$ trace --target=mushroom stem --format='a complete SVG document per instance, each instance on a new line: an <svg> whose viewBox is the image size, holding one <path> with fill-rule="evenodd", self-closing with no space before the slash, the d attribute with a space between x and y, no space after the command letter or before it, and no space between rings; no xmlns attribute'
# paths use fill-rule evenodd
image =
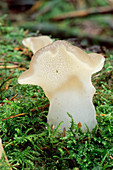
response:
<svg viewBox="0 0 113 170"><path fill-rule="evenodd" d="M93 105L92 100L92 98L95 92L95 88L91 85L93 84L88 84L86 85L90 88L88 89L86 89L80 81L75 78L73 78L67 82L66 81L66 85L63 85L63 87L57 91L57 92L52 98L50 102L50 106L49 111L47 118L48 124L51 126L53 123L55 127L56 128L61 121L65 121L61 124L60 128L62 129L65 127L67 130L70 125L70 119L68 115L67 116L67 112L71 114L74 120L77 124L80 122L82 126L81 128L85 131L86 129L85 123L88 126L90 131L94 128L97 123L96 118L96 112Z"/></svg>

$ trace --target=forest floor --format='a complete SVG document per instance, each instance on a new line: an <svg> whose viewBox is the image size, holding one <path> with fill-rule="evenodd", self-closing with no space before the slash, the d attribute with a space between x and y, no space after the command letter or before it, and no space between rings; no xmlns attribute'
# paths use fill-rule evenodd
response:
<svg viewBox="0 0 113 170"><path fill-rule="evenodd" d="M36 5L28 11L24 13L19 13L15 15L11 12L8 13L8 9L3 2L0 7L4 7L4 11L0 11L1 16L0 19L0 138L2 139L4 151L0 163L0 169L6 170L11 169L33 170L40 169L77 169L90 169L94 170L101 169L106 169L111 170L113 167L113 30L113 16L109 11L108 4L103 4L104 9L100 10L108 10L109 13L105 14L101 13L97 14L91 14L93 11L91 6L86 10L89 12L87 16L85 10L84 16L80 17L81 13L74 13L74 18L68 12L75 10L72 4L66 4L62 5L55 0L54 2ZM71 127L65 132L64 130L61 135L58 133L58 129L52 129L47 123L47 118L49 104L49 100L48 100L40 86L26 85L22 85L18 84L18 78L22 72L29 68L29 64L33 53L22 45L22 40L27 37L34 36L40 35L48 35L55 40L60 39L66 40L88 52L94 52L102 54L105 58L105 63L103 68L99 73L92 75L92 81L96 91L93 100L97 115L97 119L98 125L94 128L92 132L83 132L79 126L74 122L72 117L70 117ZM102 7L95 4L95 9ZM64 15L64 13L68 13L68 15ZM6 12L9 15L5 15Z"/></svg>

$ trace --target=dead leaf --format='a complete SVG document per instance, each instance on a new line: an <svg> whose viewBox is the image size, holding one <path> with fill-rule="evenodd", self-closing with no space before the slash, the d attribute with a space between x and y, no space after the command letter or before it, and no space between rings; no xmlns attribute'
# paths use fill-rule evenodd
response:
<svg viewBox="0 0 113 170"><path fill-rule="evenodd" d="M82 126L83 125L79 122L77 126L79 127L77 128L81 128Z"/></svg>
<svg viewBox="0 0 113 170"><path fill-rule="evenodd" d="M110 159L113 159L113 156L110 155L110 157L109 155Z"/></svg>
<svg viewBox="0 0 113 170"><path fill-rule="evenodd" d="M54 130L55 126L54 128L54 123L52 126L52 130Z"/></svg>
<svg viewBox="0 0 113 170"><path fill-rule="evenodd" d="M66 128L64 126L63 131L63 135L61 136L65 137L66 135Z"/></svg>
<svg viewBox="0 0 113 170"><path fill-rule="evenodd" d="M9 89L9 85L7 83L6 88L7 91Z"/></svg>
<svg viewBox="0 0 113 170"><path fill-rule="evenodd" d="M106 114L100 114L100 116L106 116ZM95 115L98 116L98 114Z"/></svg>
<svg viewBox="0 0 113 170"><path fill-rule="evenodd" d="M106 114L99 114L102 116L106 116Z"/></svg>

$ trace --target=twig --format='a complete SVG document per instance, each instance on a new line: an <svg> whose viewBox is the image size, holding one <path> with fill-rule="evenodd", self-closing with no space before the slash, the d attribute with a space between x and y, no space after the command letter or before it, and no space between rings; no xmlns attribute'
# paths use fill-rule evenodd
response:
<svg viewBox="0 0 113 170"><path fill-rule="evenodd" d="M15 77L11 77L14 72L12 72L6 79L3 83L2 81L2 85L1 83L0 88L0 90L2 86L8 81L13 78Z"/></svg>
<svg viewBox="0 0 113 170"><path fill-rule="evenodd" d="M69 155L70 155L69 151L66 149L68 148L62 147L68 154ZM76 164L74 160L72 159L71 159L75 167L76 167Z"/></svg>
<svg viewBox="0 0 113 170"><path fill-rule="evenodd" d="M24 71L26 70L26 68L22 68L20 67L16 69Z"/></svg>
<svg viewBox="0 0 113 170"><path fill-rule="evenodd" d="M42 6L42 2L41 1L37 1L26 13L28 15L29 15L35 12Z"/></svg>
<svg viewBox="0 0 113 170"><path fill-rule="evenodd" d="M90 15L103 14L113 13L113 7L107 6L105 7L91 8L84 10L76 11L65 13L61 15L59 15L53 18L54 21L62 20L65 19L72 18L85 17Z"/></svg>
<svg viewBox="0 0 113 170"><path fill-rule="evenodd" d="M52 1L48 3L49 4L43 7L36 13L32 14L32 19L36 19L35 18L45 14L51 10L58 2L58 0L56 1Z"/></svg>
<svg viewBox="0 0 113 170"><path fill-rule="evenodd" d="M7 78L7 80L9 80L14 72L13 70L11 73Z"/></svg>
<svg viewBox="0 0 113 170"><path fill-rule="evenodd" d="M38 109L39 110L41 110L43 112L45 108L48 108L50 104L46 104L45 106L37 107L37 109L33 109L29 110L32 112L36 111Z"/></svg>
<svg viewBox="0 0 113 170"><path fill-rule="evenodd" d="M4 155L4 157L6 161L10 168L10 170L12 170L11 166L6 155L2 144L2 148Z"/></svg>
<svg viewBox="0 0 113 170"><path fill-rule="evenodd" d="M25 71L26 69L27 68L22 68L16 65L11 65L13 66L0 66L0 69L17 69Z"/></svg>
<svg viewBox="0 0 113 170"><path fill-rule="evenodd" d="M18 94L17 94L11 98L10 101L13 101L14 99Z"/></svg>
<svg viewBox="0 0 113 170"><path fill-rule="evenodd" d="M86 34L77 34L79 35L76 34L75 36L79 37L79 40L86 39L88 39L89 42L92 43L95 41L96 41L100 44L98 45L102 45L105 44L103 45L110 48L111 47L113 47L113 40L110 36L109 38L101 36L102 37L95 35L97 36L94 36Z"/></svg>
<svg viewBox="0 0 113 170"><path fill-rule="evenodd" d="M9 80L14 78L16 77L9 77L11 78L7 79L3 82L2 83L0 86L0 90L4 84Z"/></svg>
<svg viewBox="0 0 113 170"><path fill-rule="evenodd" d="M19 62L7 61L0 61L0 63L4 64L5 63L10 63L15 65L19 65L20 63Z"/></svg>
<svg viewBox="0 0 113 170"><path fill-rule="evenodd" d="M29 113L20 113L22 114L13 115L15 116L10 116L4 119L1 120L3 121L13 118L21 116L28 114Z"/></svg>
<svg viewBox="0 0 113 170"><path fill-rule="evenodd" d="M17 65L13 65L11 66L0 66L0 69L14 69L19 67Z"/></svg>

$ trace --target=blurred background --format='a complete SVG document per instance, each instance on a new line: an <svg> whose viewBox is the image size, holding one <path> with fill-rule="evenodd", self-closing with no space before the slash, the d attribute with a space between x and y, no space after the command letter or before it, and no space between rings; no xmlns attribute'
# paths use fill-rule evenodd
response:
<svg viewBox="0 0 113 170"><path fill-rule="evenodd" d="M104 50L104 47L111 49L113 49L113 0L94 0L96 1L88 0L0 0L0 16L4 16L5 13L7 17L4 17L4 22L6 22L10 25L17 26L26 30L30 33L31 31L36 36L40 34L49 35L53 38L60 39L65 39L72 42L76 45L86 49L87 46L90 51L96 52Z"/></svg>

